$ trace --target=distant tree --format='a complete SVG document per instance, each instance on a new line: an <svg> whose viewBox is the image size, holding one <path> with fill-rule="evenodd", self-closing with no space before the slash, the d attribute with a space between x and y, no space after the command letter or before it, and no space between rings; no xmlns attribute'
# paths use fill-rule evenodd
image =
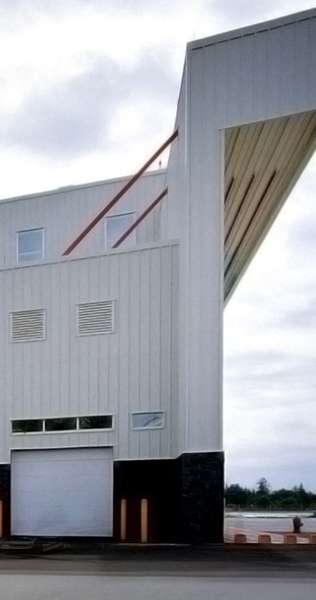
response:
<svg viewBox="0 0 316 600"><path fill-rule="evenodd" d="M254 502L256 496L255 491L248 488L244 488L238 484L233 484L226 486L225 492L226 500L226 505L233 505L241 507L251 506Z"/></svg>
<svg viewBox="0 0 316 600"><path fill-rule="evenodd" d="M297 499L293 496L288 496L288 497L283 499L280 503L280 507L283 508L297 508L298 504L298 503Z"/></svg>
<svg viewBox="0 0 316 600"><path fill-rule="evenodd" d="M303 484L301 482L297 489L296 495L299 501L299 503L302 507L307 508L310 504L311 503L311 499L310 495L304 488ZM294 492L294 487L293 490Z"/></svg>
<svg viewBox="0 0 316 600"><path fill-rule="evenodd" d="M294 486L291 490L283 488L278 490L270 491L270 485L266 478L262 477L257 483L257 490L242 487L238 484L227 485L225 489L226 501L226 505L233 505L241 508L252 507L256 507L264 509L268 507L279 509L289 509L291 508L316 510L316 494L306 491L302 483L297 486Z"/></svg>
<svg viewBox="0 0 316 600"><path fill-rule="evenodd" d="M265 495L263 496L259 496L256 500L256 506L259 508L269 508L270 504L270 502L269 498Z"/></svg>
<svg viewBox="0 0 316 600"><path fill-rule="evenodd" d="M231 504L239 506L243 506L247 505L248 494L246 489L241 487L239 484L233 484L231 485L226 487L226 504Z"/></svg>
<svg viewBox="0 0 316 600"><path fill-rule="evenodd" d="M269 496L270 492L270 485L266 478L264 477L263 477L259 479L257 483L257 492L258 496Z"/></svg>

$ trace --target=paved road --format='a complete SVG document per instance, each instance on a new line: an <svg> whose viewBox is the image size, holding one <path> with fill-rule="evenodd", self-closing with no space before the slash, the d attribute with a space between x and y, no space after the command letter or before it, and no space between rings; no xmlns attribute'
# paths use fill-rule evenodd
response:
<svg viewBox="0 0 316 600"><path fill-rule="evenodd" d="M9 557L4 555L0 556L0 600L166 600L267 600L291 600L315 598L316 572L314 554L291 553L287 552L269 560L264 554L253 554L232 553L218 557L214 555L193 558L184 557L179 560L166 560L157 554L157 560L153 560L148 557L113 560L111 556L94 556L52 555L48 557L17 556Z"/></svg>
<svg viewBox="0 0 316 600"><path fill-rule="evenodd" d="M193 577L164 575L158 576L138 576L127 575L113 576L69 574L59 575L27 574L0 574L0 600L135 600L254 600L267 600L296 600L300 598L305 599L315 597L315 580L305 580L279 578L271 580L261 578L244 578L232 577L223 579L222 577L192 576Z"/></svg>

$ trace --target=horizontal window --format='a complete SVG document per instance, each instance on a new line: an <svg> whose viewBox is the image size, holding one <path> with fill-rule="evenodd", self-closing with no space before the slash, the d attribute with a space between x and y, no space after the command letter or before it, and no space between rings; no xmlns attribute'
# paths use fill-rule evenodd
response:
<svg viewBox="0 0 316 600"><path fill-rule="evenodd" d="M113 415L106 415L104 416L95 416L79 417L79 429L112 429L113 425Z"/></svg>
<svg viewBox="0 0 316 600"><path fill-rule="evenodd" d="M165 413L162 411L152 411L148 412L138 412L132 413L132 429L162 429L165 425Z"/></svg>
<svg viewBox="0 0 316 600"><path fill-rule="evenodd" d="M32 261L37 260L42 260L44 257L44 228L39 228L37 229L19 231L17 234L17 258L18 262Z"/></svg>
<svg viewBox="0 0 316 600"><path fill-rule="evenodd" d="M18 420L12 421L12 433L25 433L42 432L43 430L43 420L39 419L34 419L32 420Z"/></svg>
<svg viewBox="0 0 316 600"><path fill-rule="evenodd" d="M113 428L113 415L98 415L96 416L66 417L57 418L37 419L29 420L25 419L12 421L12 433L49 433L67 431L94 430L92 429L107 430Z"/></svg>
<svg viewBox="0 0 316 600"><path fill-rule="evenodd" d="M71 430L76 430L77 428L77 419L75 418L54 418L50 419L45 419L45 431L48 432L60 431Z"/></svg>

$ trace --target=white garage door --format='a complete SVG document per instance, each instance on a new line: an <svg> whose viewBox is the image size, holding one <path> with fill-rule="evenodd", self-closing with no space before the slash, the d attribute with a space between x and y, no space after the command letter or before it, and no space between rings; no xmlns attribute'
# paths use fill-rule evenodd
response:
<svg viewBox="0 0 316 600"><path fill-rule="evenodd" d="M11 531L13 535L52 536L112 536L112 526L113 470L112 449L104 448L80 448L76 449L12 451L11 500Z"/></svg>

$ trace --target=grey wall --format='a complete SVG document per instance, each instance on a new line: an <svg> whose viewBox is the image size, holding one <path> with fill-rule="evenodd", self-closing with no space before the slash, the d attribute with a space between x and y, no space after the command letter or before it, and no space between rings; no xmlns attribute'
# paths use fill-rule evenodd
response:
<svg viewBox="0 0 316 600"><path fill-rule="evenodd" d="M116 180L71 187L50 192L0 202L0 266L13 266L17 264L16 238L16 231L43 227L45 231L45 260L59 260L68 246L106 205L125 184L128 178L123 178ZM137 181L134 185L109 212L108 216L131 211L136 213L136 218L145 210L164 188L165 176L165 170L150 172ZM73 252L71 256L78 257L96 254L105 250L104 239L104 221L103 218L91 232ZM137 228L136 233L136 244L150 243L160 240L160 227L159 208L155 208Z"/></svg>
<svg viewBox="0 0 316 600"><path fill-rule="evenodd" d="M163 209L163 232L175 231L175 207L182 207L179 222L180 256L179 264L180 290L179 366L180 400L179 414L184 415L180 428L181 450L194 452L217 451L222 449L222 328L223 306L224 186L224 132L227 127L285 116L315 109L316 105L316 10L307 12L206 39L195 41L188 45L185 70L180 98L178 115L179 131L179 156L171 155L168 168L169 202Z"/></svg>
<svg viewBox="0 0 316 600"><path fill-rule="evenodd" d="M1 392L0 415L0 463L9 461L9 448L59 447L87 445L114 445L114 458L152 458L176 456L177 452L177 409L178 387L177 356L178 310L178 245L173 243L163 245L159 243L150 248L128 252L118 251L96 257L66 260L62 262L0 270L0 320L2 335L0 339L0 372ZM114 413L114 430L110 432L35 434L11 434L11 419L105 414ZM76 337L76 303L114 299L116 306L116 326L113 334ZM9 314L11 310L23 310L44 307L47 318L47 336L45 341L10 343ZM166 428L154 431L132 431L130 427L130 412L150 409L166 411Z"/></svg>

